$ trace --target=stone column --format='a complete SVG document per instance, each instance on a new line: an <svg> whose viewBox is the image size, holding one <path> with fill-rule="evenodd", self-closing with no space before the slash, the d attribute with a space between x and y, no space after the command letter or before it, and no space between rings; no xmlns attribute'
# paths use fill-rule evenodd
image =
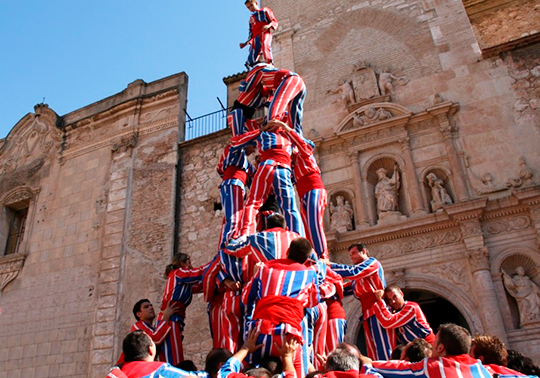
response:
<svg viewBox="0 0 540 378"><path fill-rule="evenodd" d="M464 180L465 175L456 150L453 140L453 136L456 128L452 126L446 114L439 114L437 117L439 121L440 129L444 137L444 142L451 170L453 173L452 177L457 199L457 202L464 202L470 198Z"/></svg>
<svg viewBox="0 0 540 378"><path fill-rule="evenodd" d="M537 239L536 244L538 249L540 249L540 206L535 206L530 208L531 219L533 222L536 231Z"/></svg>
<svg viewBox="0 0 540 378"><path fill-rule="evenodd" d="M355 189L355 205L356 225L356 229L367 227L369 226L369 218L367 217L366 210L364 204L364 196L361 176L360 171L359 152L354 151L347 154L351 162L352 167L353 171L353 178Z"/></svg>
<svg viewBox="0 0 540 378"><path fill-rule="evenodd" d="M413 213L425 214L426 210L423 206L423 202L419 184L412 156L410 145L410 138L406 137L400 141L403 153L405 160L405 164L406 174L408 185L410 191L410 195L411 205Z"/></svg>
<svg viewBox="0 0 540 378"><path fill-rule="evenodd" d="M493 282L491 276L489 264L489 254L484 242L480 221L476 218L460 222L460 226L464 242L467 248L465 255L468 259L473 278L473 290L476 300L477 307L483 323L485 333L497 336L504 342L508 344L506 333Z"/></svg>

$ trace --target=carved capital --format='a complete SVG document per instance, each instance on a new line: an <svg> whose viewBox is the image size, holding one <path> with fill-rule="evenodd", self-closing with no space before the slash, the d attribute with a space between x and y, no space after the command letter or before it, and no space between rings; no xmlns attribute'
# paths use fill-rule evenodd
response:
<svg viewBox="0 0 540 378"><path fill-rule="evenodd" d="M350 150L347 153L347 155L350 160L351 164L358 164L359 162L359 153L358 151Z"/></svg>
<svg viewBox="0 0 540 378"><path fill-rule="evenodd" d="M489 270L489 253L487 247L483 247L475 250L467 250L464 255L469 259L469 263L473 271L484 270Z"/></svg>
<svg viewBox="0 0 540 378"><path fill-rule="evenodd" d="M531 207L530 210L531 219L532 219L534 223L540 223L540 207Z"/></svg>
<svg viewBox="0 0 540 378"><path fill-rule="evenodd" d="M403 152L405 152L408 150L410 150L410 139L409 137L399 138L399 142L401 145L401 149L402 147Z"/></svg>
<svg viewBox="0 0 540 378"><path fill-rule="evenodd" d="M21 254L16 254L14 255L10 255L0 258L0 292L7 286L7 284L16 278L23 266L26 256Z"/></svg>

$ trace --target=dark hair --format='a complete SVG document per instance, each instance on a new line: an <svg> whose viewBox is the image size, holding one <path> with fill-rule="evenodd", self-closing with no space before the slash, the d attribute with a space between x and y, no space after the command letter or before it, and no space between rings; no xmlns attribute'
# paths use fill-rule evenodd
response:
<svg viewBox="0 0 540 378"><path fill-rule="evenodd" d="M402 344L398 344L392 351L390 359L393 360L398 360L401 358L401 354L406 345Z"/></svg>
<svg viewBox="0 0 540 378"><path fill-rule="evenodd" d="M207 354L205 362L205 370L212 378L216 378L219 370L222 364L226 362L232 356L232 352L230 350L222 348L214 348Z"/></svg>
<svg viewBox="0 0 540 378"><path fill-rule="evenodd" d="M174 270L180 268L180 263L184 263L190 260L190 256L184 253L178 253L173 256L171 264L167 265L165 271L165 278L168 278L169 274Z"/></svg>
<svg viewBox="0 0 540 378"><path fill-rule="evenodd" d="M276 356L267 356L263 358L262 358L260 362L259 366L268 370L272 375L281 374L283 370L282 366L282 362L280 358Z"/></svg>
<svg viewBox="0 0 540 378"><path fill-rule="evenodd" d="M403 293L402 292L401 288L396 284L391 284L387 286L384 291L385 294L391 292L393 290L397 290L395 291Z"/></svg>
<svg viewBox="0 0 540 378"><path fill-rule="evenodd" d="M364 244L359 242L356 242L349 245L347 250L349 251L355 247L357 247L358 251L360 251L365 248L365 246Z"/></svg>
<svg viewBox="0 0 540 378"><path fill-rule="evenodd" d="M439 326L438 331L437 337L440 344L444 345L445 349L447 355L457 355L466 354L469 352L471 344L471 336L468 330L462 327L452 323L446 323Z"/></svg>
<svg viewBox="0 0 540 378"><path fill-rule="evenodd" d="M508 350L508 362L506 366L511 369L518 371L526 375L533 375L540 376L540 368L534 364L531 358L525 356L519 352L515 350Z"/></svg>
<svg viewBox="0 0 540 378"><path fill-rule="evenodd" d="M405 356L408 362L418 362L422 360L426 357L430 357L432 352L432 346L425 339L421 338L416 338L405 347Z"/></svg>
<svg viewBox="0 0 540 378"><path fill-rule="evenodd" d="M483 364L494 364L502 366L506 366L507 362L508 354L507 350L503 342L498 338L494 336L484 335L476 335L472 340L472 345L471 350L474 354L473 357L479 359L481 356Z"/></svg>
<svg viewBox="0 0 540 378"><path fill-rule="evenodd" d="M177 368L183 370L187 372L194 372L198 370L196 366L192 360L185 360L174 366Z"/></svg>
<svg viewBox="0 0 540 378"><path fill-rule="evenodd" d="M292 260L296 262L301 264L305 263L310 256L312 251L312 246L308 239L302 237L298 237L292 241L290 245L287 253L287 257Z"/></svg>
<svg viewBox="0 0 540 378"><path fill-rule="evenodd" d="M137 330L130 333L125 337L123 341L122 348L124 354L124 358L125 362L139 361L143 361L149 354L149 349L153 342L149 336L145 332L141 330Z"/></svg>
<svg viewBox="0 0 540 378"><path fill-rule="evenodd" d="M264 368L258 367L260 368L253 368L246 371L245 374L250 377L261 378L272 378L272 374L271 372Z"/></svg>
<svg viewBox="0 0 540 378"><path fill-rule="evenodd" d="M278 213L275 213L267 217L266 224L266 229L277 228L277 227L285 229L286 228L286 224L285 219L282 215Z"/></svg>
<svg viewBox="0 0 540 378"><path fill-rule="evenodd" d="M136 303L133 308L133 313L137 321L141 320L138 318L137 313L141 311L141 307L143 303L148 302L150 303L151 302L147 299L142 299L137 302Z"/></svg>

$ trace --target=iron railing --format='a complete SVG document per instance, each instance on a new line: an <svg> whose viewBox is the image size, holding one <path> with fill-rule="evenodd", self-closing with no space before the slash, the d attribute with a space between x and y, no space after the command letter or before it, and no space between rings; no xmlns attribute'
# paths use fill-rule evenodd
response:
<svg viewBox="0 0 540 378"><path fill-rule="evenodd" d="M226 120L228 112L233 108L223 109L201 116L192 119L186 112L185 135L185 141L208 135L227 128L227 122ZM261 120L265 115L264 107L256 110L253 118L256 119L260 118Z"/></svg>
<svg viewBox="0 0 540 378"><path fill-rule="evenodd" d="M185 129L185 140L190 140L216 132L226 128L227 126L226 118L227 114L227 109L222 109L193 119L186 114L187 117Z"/></svg>

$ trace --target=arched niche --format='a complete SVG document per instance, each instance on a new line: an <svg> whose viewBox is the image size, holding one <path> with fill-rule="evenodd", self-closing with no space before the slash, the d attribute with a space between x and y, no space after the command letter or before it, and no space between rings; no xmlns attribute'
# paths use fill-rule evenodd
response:
<svg viewBox="0 0 540 378"><path fill-rule="evenodd" d="M339 230L332 227L333 223L332 220L333 216L338 216L333 214L334 209L337 205L337 197L339 196L343 197L343 204L351 207L352 211L351 229L346 231L351 231L356 229L356 220L354 204L356 195L355 195L354 191L347 188L341 188L332 190L328 195L327 218L326 226L328 230L344 231L343 229Z"/></svg>
<svg viewBox="0 0 540 378"><path fill-rule="evenodd" d="M453 322L466 328L473 334L484 332L482 324L469 295L453 285L447 282L433 279L425 276L410 276L408 275L406 279L407 285L403 290L406 299L418 302L428 318L429 323L431 318L434 323L432 327L435 334L438 325L447 322ZM360 321L358 320L361 315L361 306L359 301L353 298L349 297L344 302L344 307L346 311L348 324L346 337L348 342L358 345L363 340L363 331ZM435 322L432 314L436 311L435 307L438 303L447 310L442 313L438 313Z"/></svg>
<svg viewBox="0 0 540 378"><path fill-rule="evenodd" d="M400 178L400 184L398 192L398 211L405 216L410 216L411 212L410 202L408 198L408 192L407 183L404 177L405 174L404 169L405 164L402 158L393 154L379 154L368 160L365 165L362 173L367 185L369 203L368 205L371 216L371 218L376 220L380 219L377 209L377 200L375 196L375 192L376 186L379 180L377 172L379 169L383 168L387 171L386 175L390 178L394 173L396 163L398 167Z"/></svg>
<svg viewBox="0 0 540 378"><path fill-rule="evenodd" d="M425 200L425 205L429 210L429 212L434 212L431 202L433 200L432 189L429 184L428 175L433 174L444 183L442 185L450 197L452 201L452 203L456 203L456 198L453 187L451 181L452 176L450 171L443 167L439 166L434 166L426 169L422 172L420 177L421 179L423 192Z"/></svg>
<svg viewBox="0 0 540 378"><path fill-rule="evenodd" d="M508 291L505 287L502 275L502 270L511 276L515 275L517 267L522 267L527 275L535 285L540 286L540 278L539 259L538 252L531 248L524 246L515 246L507 249L493 259L491 263L491 272L494 283L499 292L499 297L501 300L501 304L507 304L500 309L503 313L510 317L511 325L514 329L520 329L520 312L518 304L516 300Z"/></svg>

